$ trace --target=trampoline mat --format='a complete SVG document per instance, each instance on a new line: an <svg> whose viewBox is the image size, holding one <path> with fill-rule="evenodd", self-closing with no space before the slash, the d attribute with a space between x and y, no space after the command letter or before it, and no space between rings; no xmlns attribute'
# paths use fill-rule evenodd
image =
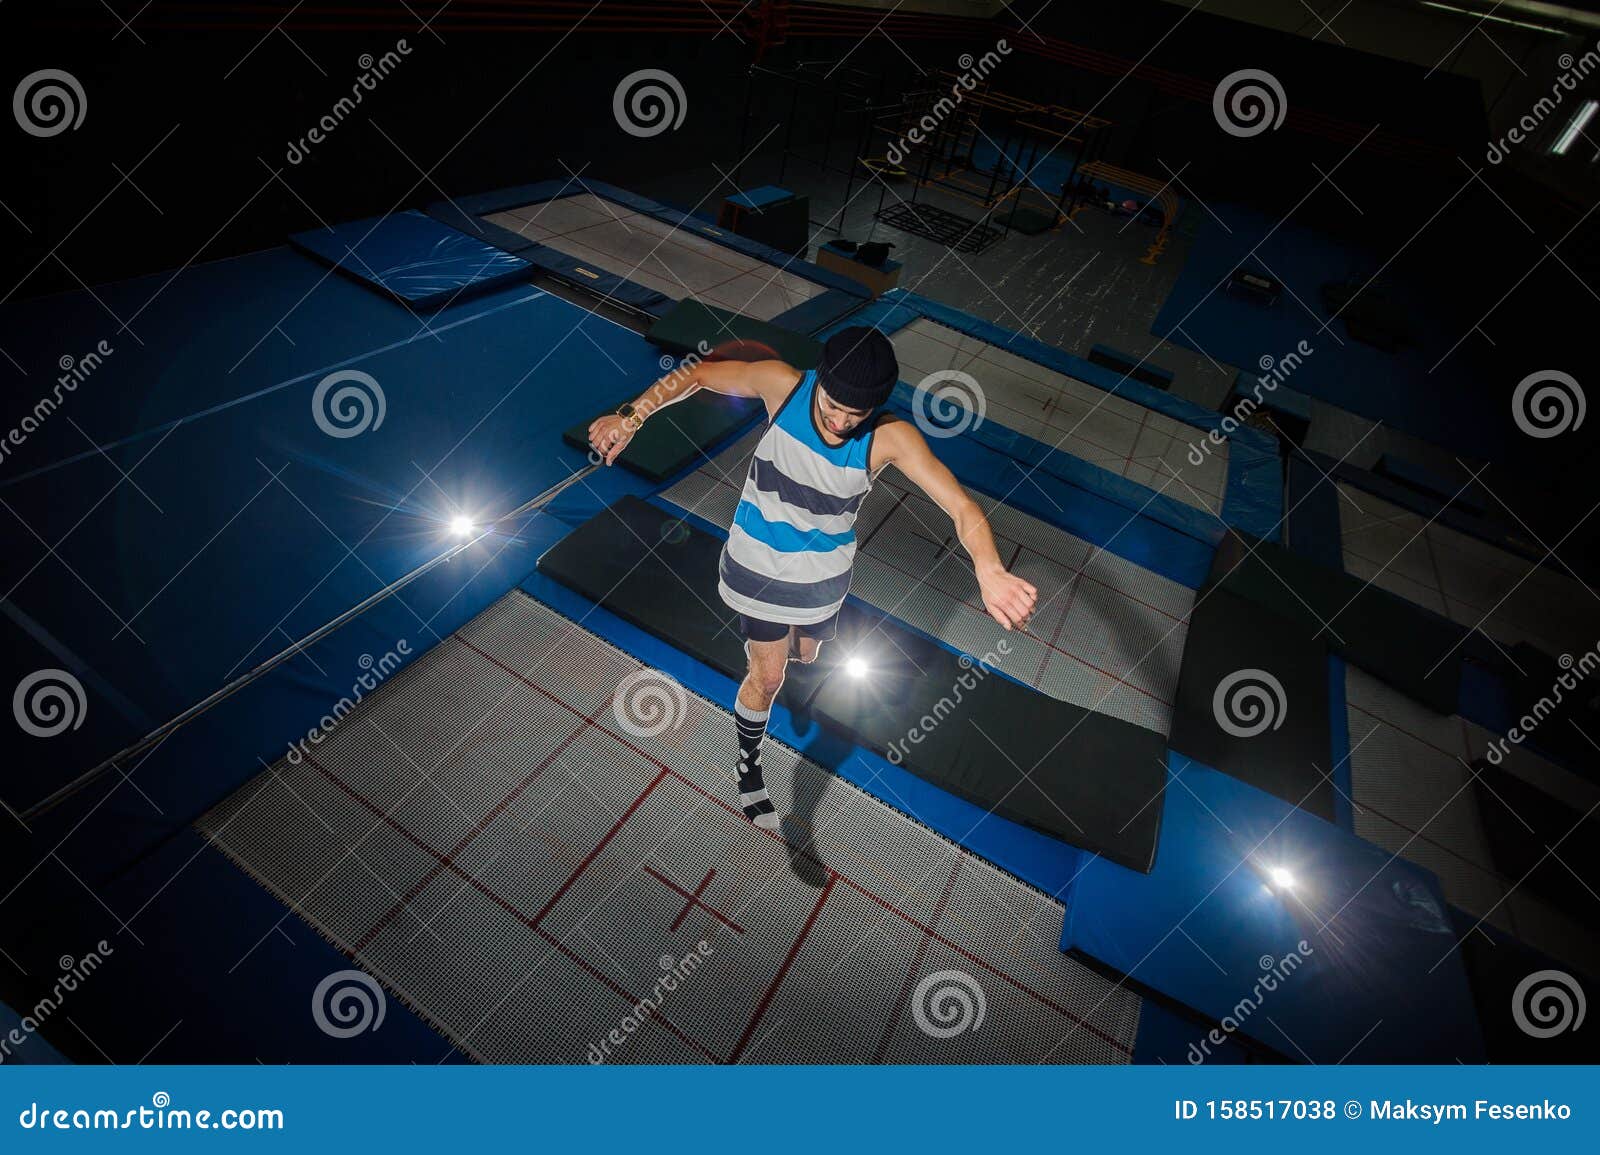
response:
<svg viewBox="0 0 1600 1155"><path fill-rule="evenodd" d="M980 385L987 419L1125 478L1161 491L1182 503L1220 515L1226 484L1229 444L1214 445L1198 467L1188 460L1189 447L1205 436L1198 429L1050 369L1005 349L922 317L891 335L900 365L900 378L913 386L934 372L953 369L968 373Z"/></svg>
<svg viewBox="0 0 1600 1155"><path fill-rule="evenodd" d="M1516 809L1516 801L1482 780L1471 763L1485 756L1493 734L1457 716L1437 714L1354 666L1346 669L1346 698L1350 743L1349 763L1355 834L1435 873L1450 904L1511 934L1559 960L1595 972L1600 969L1600 936L1588 928L1600 924L1600 903L1591 898L1581 920L1558 910L1527 883L1525 873L1508 873L1496 857L1481 805L1485 796ZM1521 783L1581 814L1600 804L1600 788L1522 747L1513 746L1504 755L1503 770ZM1556 858L1581 865L1575 857L1563 851ZM1532 812L1520 820L1537 826Z"/></svg>
<svg viewBox="0 0 1600 1155"><path fill-rule="evenodd" d="M1505 648L1525 641L1550 654L1562 654L1571 648L1571 639L1600 637L1600 596L1572 578L1347 485L1339 485L1343 562L1347 572L1469 628L1474 627Z"/></svg>
<svg viewBox="0 0 1600 1155"><path fill-rule="evenodd" d="M671 225L588 192L511 209L484 217L489 222L677 300L691 298L761 320L769 320L825 291L827 287L677 226Z"/></svg>
<svg viewBox="0 0 1600 1155"><path fill-rule="evenodd" d="M198 826L221 850L474 1059L497 1062L1128 1062L1141 1001L1057 950L1063 908L770 740L763 759L788 842L751 826L736 809L734 719L522 593L513 591L364 700L296 765L283 758L200 819ZM973 1009L966 1030L936 1016L958 990ZM658 718L631 709L647 685L668 709Z"/></svg>
<svg viewBox="0 0 1600 1155"><path fill-rule="evenodd" d="M1027 634L1003 631L982 609L976 579L946 515L917 490L898 483L898 475L885 472L862 503L856 526L859 545L850 592L870 605L1052 697L1168 735L1194 592L1002 503L986 509L1002 560L1039 589L1039 604ZM720 526L730 524L762 428L758 428L662 494L666 499Z"/></svg>

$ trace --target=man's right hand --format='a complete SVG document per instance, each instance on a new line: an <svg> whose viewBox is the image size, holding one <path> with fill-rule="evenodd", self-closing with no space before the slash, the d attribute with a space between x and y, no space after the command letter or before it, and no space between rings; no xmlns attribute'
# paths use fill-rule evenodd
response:
<svg viewBox="0 0 1600 1155"><path fill-rule="evenodd" d="M588 434L591 447L606 465L611 465L633 437L635 432L624 419L614 414L609 414L596 419L589 427Z"/></svg>

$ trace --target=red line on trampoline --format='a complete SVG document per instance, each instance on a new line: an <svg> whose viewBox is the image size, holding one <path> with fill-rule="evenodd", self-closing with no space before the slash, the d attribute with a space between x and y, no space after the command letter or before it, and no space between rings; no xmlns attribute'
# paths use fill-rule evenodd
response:
<svg viewBox="0 0 1600 1155"><path fill-rule="evenodd" d="M737 1063L766 1012L779 986L791 968L805 940L809 935L817 917L836 883L842 876L830 869L828 878L777 974L769 985L758 1004L755 1012L727 1059L728 1064Z"/></svg>
<svg viewBox="0 0 1600 1155"><path fill-rule="evenodd" d="M587 723L574 731L556 752L563 750L589 727L614 738L658 768L658 772L535 916L530 917L466 872L327 769L308 758L309 763L333 783L440 864L535 931L628 1002L636 1004L641 1001L585 961L539 925L579 877L590 866L660 783L669 776L745 821L742 811L695 783L587 715L559 699L457 635L451 636L492 664L509 673ZM764 834L819 862L829 877L779 973L765 993L735 1049L724 1062L737 1062L802 946L835 883L843 883L936 941L1047 1007L1067 1017L1118 1050L1131 1056L1132 1050L1045 995L961 947L874 892L822 863L802 848L795 848L777 832L762 830ZM708 1058L711 1053L661 1016L650 1017ZM520 783L514 794L527 787Z"/></svg>
<svg viewBox="0 0 1600 1155"><path fill-rule="evenodd" d="M636 998L627 990L588 962L552 934L541 927L535 927L535 931L554 947L631 1005L636 1007L645 1000ZM715 1053L674 1024L657 1010L653 1008L648 1016L648 1021L656 1022L712 1062L720 1061Z"/></svg>
<svg viewBox="0 0 1600 1155"><path fill-rule="evenodd" d="M796 848L779 834L771 831L762 831L769 836L806 855L828 872L829 876L857 891L933 939L995 975L1012 986L1075 1022L1120 1051L1132 1055L1132 1049L1107 1035L1060 1004L956 944L922 923L881 896L833 869L803 849ZM743 812L669 768L668 774L731 812L741 816Z"/></svg>
<svg viewBox="0 0 1600 1155"><path fill-rule="evenodd" d="M917 948L896 1001L886 1022L874 1055L874 1062L881 1064L892 1040L893 1030L901 1017L925 958L930 938L925 935L918 941ZM959 857L952 869L932 917L932 922L935 927L942 916L962 864Z"/></svg>
<svg viewBox="0 0 1600 1155"><path fill-rule="evenodd" d="M961 947L905 912L898 909L879 896L840 874L839 880L922 931L928 936L1009 984L1078 1024L1121 1052L1131 1055L1133 1049L1108 1035L1065 1007Z"/></svg>
<svg viewBox="0 0 1600 1155"><path fill-rule="evenodd" d="M692 894L647 865L643 865L642 870L676 892L687 900L683 909L672 923L669 929L676 932L693 907L698 906L738 933L745 933L745 929L731 919L701 900L700 896L709 884L715 873L715 868L710 869Z"/></svg>

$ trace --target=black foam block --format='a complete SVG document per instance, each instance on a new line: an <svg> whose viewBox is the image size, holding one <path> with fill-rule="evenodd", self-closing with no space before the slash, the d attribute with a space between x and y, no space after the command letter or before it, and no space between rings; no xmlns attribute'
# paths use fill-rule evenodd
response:
<svg viewBox="0 0 1600 1155"><path fill-rule="evenodd" d="M662 481L709 456L715 447L749 423L764 408L758 400L723 395L702 390L655 414L642 426L617 459L617 463L653 481ZM566 430L562 440L579 449L589 449L588 432L592 417Z"/></svg>
<svg viewBox="0 0 1600 1155"><path fill-rule="evenodd" d="M1269 542L1259 541L1234 531L1219 546L1201 598L1216 587L1273 612L1312 640L1319 640L1347 660L1439 713L1454 714L1458 706L1461 666L1466 655L1477 653L1466 628L1366 582Z"/></svg>
<svg viewBox="0 0 1600 1155"><path fill-rule="evenodd" d="M1198 601L1190 620L1181 668L1170 741L1173 749L1205 765L1218 769L1332 822L1335 814L1331 773L1327 647L1290 621L1223 590L1214 590Z"/></svg>
<svg viewBox="0 0 1600 1155"><path fill-rule="evenodd" d="M895 622L848 603L841 617L838 640L824 648L823 668L785 686L785 705L810 710L821 723L892 759L932 784L1007 818L1146 873L1154 863L1166 776L1166 742L1158 733L1057 700L975 666ZM716 587L720 539L639 498L625 497L569 534L541 557L538 570L730 677L742 677L746 659L733 612L721 602ZM866 658L870 675L856 679L843 666L852 655Z"/></svg>

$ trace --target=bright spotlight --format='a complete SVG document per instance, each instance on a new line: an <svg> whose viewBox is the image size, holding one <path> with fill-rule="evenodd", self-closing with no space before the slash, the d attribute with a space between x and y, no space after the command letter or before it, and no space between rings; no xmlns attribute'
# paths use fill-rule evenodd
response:
<svg viewBox="0 0 1600 1155"><path fill-rule="evenodd" d="M1281 889L1291 889L1295 884L1294 875L1288 870L1282 867L1270 868L1269 875L1274 885Z"/></svg>
<svg viewBox="0 0 1600 1155"><path fill-rule="evenodd" d="M855 678L863 678L869 670L865 660L856 656L851 656L845 663L845 672Z"/></svg>
<svg viewBox="0 0 1600 1155"><path fill-rule="evenodd" d="M462 515L458 515L451 519L450 526L451 533L458 537L469 537L473 532L475 528L472 518Z"/></svg>

